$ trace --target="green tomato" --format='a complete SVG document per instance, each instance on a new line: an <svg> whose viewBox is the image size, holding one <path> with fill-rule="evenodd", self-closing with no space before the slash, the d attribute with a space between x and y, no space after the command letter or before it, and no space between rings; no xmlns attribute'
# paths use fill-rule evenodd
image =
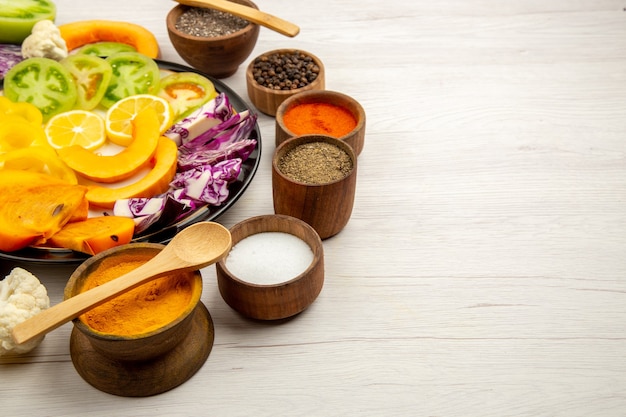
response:
<svg viewBox="0 0 626 417"><path fill-rule="evenodd" d="M199 107L213 98L217 95L214 85L209 79L199 74L192 72L182 72L170 74L161 79L159 90L157 95L167 100L170 104L174 113L174 121L176 122L181 120Z"/></svg>
<svg viewBox="0 0 626 417"><path fill-rule="evenodd" d="M72 54L59 62L70 72L74 79L77 90L77 108L85 110L92 110L98 105L104 96L112 76L112 69L109 63L105 59L95 56L90 55Z"/></svg>
<svg viewBox="0 0 626 417"><path fill-rule="evenodd" d="M72 74L60 63L49 58L33 57L22 61L11 68L7 73L4 79L4 95L13 102L27 102L36 106L42 113L44 122L55 115L72 109L77 99L77 90Z"/></svg>
<svg viewBox="0 0 626 417"><path fill-rule="evenodd" d="M116 102L123 98L133 95L142 94L154 94L158 91L160 79L160 71L158 65L153 59L138 52L122 52L107 57L106 60L111 66L112 70L112 78L101 102L104 107L108 108Z"/></svg>
<svg viewBox="0 0 626 417"><path fill-rule="evenodd" d="M106 42L97 42L86 45L80 48L77 52L79 54L88 55L92 55L100 57L107 57L114 54L122 52L136 52L136 49L132 46L127 44L116 42Z"/></svg>
<svg viewBox="0 0 626 417"><path fill-rule="evenodd" d="M26 37L30 35L34 24L41 20L48 19L54 21L56 14L56 5L50 0L0 0L0 43L16 44L20 44Z"/></svg>

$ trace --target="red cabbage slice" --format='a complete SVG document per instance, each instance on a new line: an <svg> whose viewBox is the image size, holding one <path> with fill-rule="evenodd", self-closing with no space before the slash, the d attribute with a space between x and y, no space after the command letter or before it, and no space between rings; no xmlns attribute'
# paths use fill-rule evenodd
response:
<svg viewBox="0 0 626 417"><path fill-rule="evenodd" d="M0 80L2 80L8 71L15 65L20 62L24 59L21 52L21 45L5 44L0 44Z"/></svg>

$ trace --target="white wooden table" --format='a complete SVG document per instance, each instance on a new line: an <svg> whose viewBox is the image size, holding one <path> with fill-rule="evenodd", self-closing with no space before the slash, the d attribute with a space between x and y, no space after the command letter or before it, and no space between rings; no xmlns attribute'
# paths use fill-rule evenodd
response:
<svg viewBox="0 0 626 417"><path fill-rule="evenodd" d="M626 416L626 111L626 3L615 0L544 1L446 0L437 1L321 0L309 2L257 0L262 9L298 24L302 32L294 39L263 29L252 57L271 49L294 47L313 52L325 62L328 88L354 96L364 107L368 116L365 148L360 157L356 203L350 224L337 236L324 242L327 280L319 298L306 312L285 323L260 323L244 319L229 308L219 296L213 267L203 270L205 286L202 298L215 322L215 343L208 361L192 379L172 391L149 398L119 398L91 388L74 370L68 350L70 323L53 332L35 352L17 359L0 359L0 415L53 416L119 415L124 416L492 416ZM164 21L173 2L162 0L58 0L58 23L94 18L126 20L144 25L158 37L164 60L183 63L169 42ZM272 213L270 161L274 146L274 119L260 114L263 148L262 162L250 189L220 221L228 227L251 216ZM70 268L41 266L31 268L47 286L53 303L59 302ZM244 75L246 62L226 83L247 100Z"/></svg>

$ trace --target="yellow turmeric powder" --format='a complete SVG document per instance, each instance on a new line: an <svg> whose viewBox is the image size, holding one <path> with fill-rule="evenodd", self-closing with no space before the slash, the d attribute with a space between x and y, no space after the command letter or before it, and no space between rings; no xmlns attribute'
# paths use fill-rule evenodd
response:
<svg viewBox="0 0 626 417"><path fill-rule="evenodd" d="M192 273L179 273L158 278L120 295L109 301L88 311L80 316L80 320L98 332L123 336L138 335L155 330L170 323L180 316L188 306L192 296L193 290ZM132 255L121 255L105 259L86 279L81 291L86 291L94 287L116 278L140 266L148 260Z"/></svg>

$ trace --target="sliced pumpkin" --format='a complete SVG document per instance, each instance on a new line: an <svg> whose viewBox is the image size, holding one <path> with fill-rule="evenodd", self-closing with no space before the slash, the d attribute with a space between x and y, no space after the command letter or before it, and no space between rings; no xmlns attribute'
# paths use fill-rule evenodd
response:
<svg viewBox="0 0 626 417"><path fill-rule="evenodd" d="M41 185L23 184L6 185L0 186L0 250L8 252L18 250L30 245L44 243L51 236L58 232L69 220L77 208L83 203L87 189L83 186L61 183L53 184L49 183Z"/></svg>
<svg viewBox="0 0 626 417"><path fill-rule="evenodd" d="M104 183L114 183L129 178L134 175L147 165L156 150L160 135L160 123L155 110L151 108L147 108L138 114L133 121L133 140L130 145L115 155L101 155L76 145L58 149L57 153L66 164L80 175L91 180Z"/></svg>
<svg viewBox="0 0 626 417"><path fill-rule="evenodd" d="M83 20L60 25L59 29L69 51L76 49L85 45L97 42L114 42L126 44L132 46L139 52L151 58L158 58L160 54L158 42L153 33L144 27L130 22L106 20Z"/></svg>
<svg viewBox="0 0 626 417"><path fill-rule="evenodd" d="M160 137L154 157L152 161L153 167L143 178L134 183L123 187L115 188L111 188L100 186L90 186L86 196L87 200L94 206L106 208L113 208L117 199L122 199L138 197L150 197L166 192L170 183L173 179L177 168L177 146L172 140L166 137Z"/></svg>
<svg viewBox="0 0 626 417"><path fill-rule="evenodd" d="M79 222L68 223L58 232L49 238L46 244L55 247L65 248L91 255L94 255L110 248L130 242L133 236L135 224L131 218L116 216L103 216L90 218Z"/></svg>

